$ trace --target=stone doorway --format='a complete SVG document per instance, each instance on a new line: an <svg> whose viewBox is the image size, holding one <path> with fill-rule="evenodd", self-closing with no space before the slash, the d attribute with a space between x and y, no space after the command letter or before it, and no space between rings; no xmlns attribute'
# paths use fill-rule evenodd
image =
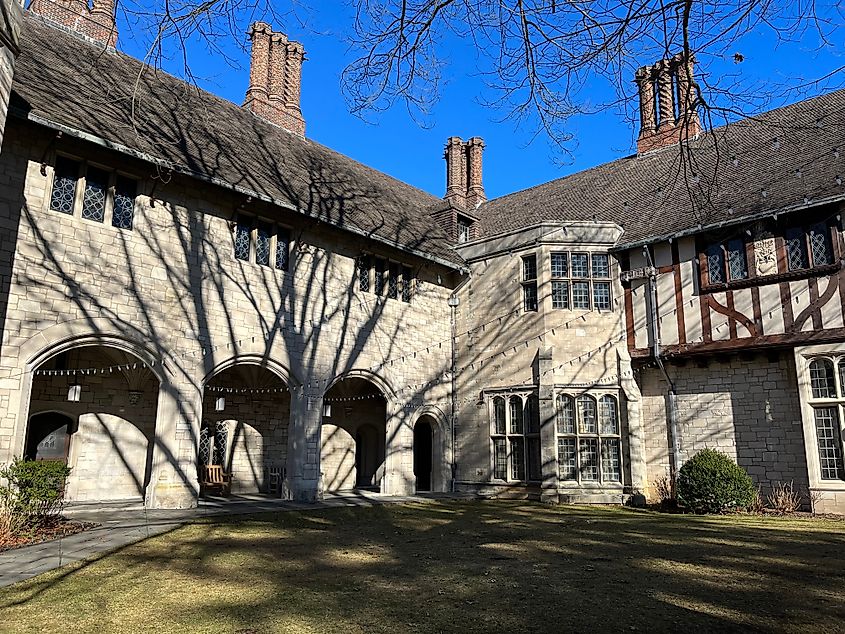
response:
<svg viewBox="0 0 845 634"><path fill-rule="evenodd" d="M416 491L421 492L427 492L432 490L433 448L433 428L425 416L418 421L414 427L413 468L415 479Z"/></svg>

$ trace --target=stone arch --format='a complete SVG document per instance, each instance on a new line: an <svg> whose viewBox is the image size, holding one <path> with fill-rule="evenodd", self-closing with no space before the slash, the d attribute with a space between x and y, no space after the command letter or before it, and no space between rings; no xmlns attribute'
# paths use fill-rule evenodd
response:
<svg viewBox="0 0 845 634"><path fill-rule="evenodd" d="M448 492L452 477L452 454L451 450L452 442L448 417L439 407L432 405L425 405L415 411L410 423L415 432L419 421L424 420L430 424L432 433L431 478L429 490L435 492ZM415 445L414 449L415 453L417 449ZM417 437L415 433L415 443Z"/></svg>
<svg viewBox="0 0 845 634"><path fill-rule="evenodd" d="M203 379L203 386L215 376L227 369L240 365L255 365L266 369L274 374L292 388L298 388L302 386L302 382L294 375L286 365L272 358L259 354L245 353L247 354L236 354L216 364L211 370L207 372Z"/></svg>
<svg viewBox="0 0 845 634"><path fill-rule="evenodd" d="M382 394L388 402L396 398L396 391L387 379L373 371L365 369L350 369L335 376L327 385L323 393L323 397L334 387L341 382L348 379L356 378L365 380L373 384Z"/></svg>

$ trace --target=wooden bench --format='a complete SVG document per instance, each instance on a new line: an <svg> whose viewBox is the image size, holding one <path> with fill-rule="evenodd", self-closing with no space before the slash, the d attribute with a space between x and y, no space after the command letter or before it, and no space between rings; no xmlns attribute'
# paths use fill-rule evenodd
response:
<svg viewBox="0 0 845 634"><path fill-rule="evenodd" d="M205 465L201 467L200 478L200 494L202 495L206 490L220 488L222 495L228 495L231 490L231 474L224 472L222 465Z"/></svg>

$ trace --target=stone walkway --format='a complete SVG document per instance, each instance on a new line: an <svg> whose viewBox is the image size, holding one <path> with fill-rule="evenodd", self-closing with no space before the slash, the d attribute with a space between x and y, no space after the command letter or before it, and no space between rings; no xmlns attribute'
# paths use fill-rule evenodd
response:
<svg viewBox="0 0 845 634"><path fill-rule="evenodd" d="M72 519L100 523L98 528L55 540L0 553L0 587L10 585L56 568L98 555L176 528L195 519L217 515L233 515L296 510L313 510L333 507L368 506L415 501L447 496L415 497L396 497L362 492L346 495L342 494L327 496L323 500L313 503L292 502L259 495L201 500L197 508L181 510L147 510L140 506L108 505L84 505L68 507L64 514Z"/></svg>

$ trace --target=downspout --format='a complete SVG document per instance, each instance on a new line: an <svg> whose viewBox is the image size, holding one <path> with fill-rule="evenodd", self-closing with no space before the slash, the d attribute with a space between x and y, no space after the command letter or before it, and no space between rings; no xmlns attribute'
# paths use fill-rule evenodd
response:
<svg viewBox="0 0 845 634"><path fill-rule="evenodd" d="M648 246L643 246L643 253L649 268L649 300L651 312L650 327L653 345L652 349L655 362L665 378L669 388L667 394L667 413L669 432L671 444L670 461L670 473L673 490L681 460L680 452L677 415L677 395L675 385L668 373L662 360L658 325L656 277L657 271Z"/></svg>

